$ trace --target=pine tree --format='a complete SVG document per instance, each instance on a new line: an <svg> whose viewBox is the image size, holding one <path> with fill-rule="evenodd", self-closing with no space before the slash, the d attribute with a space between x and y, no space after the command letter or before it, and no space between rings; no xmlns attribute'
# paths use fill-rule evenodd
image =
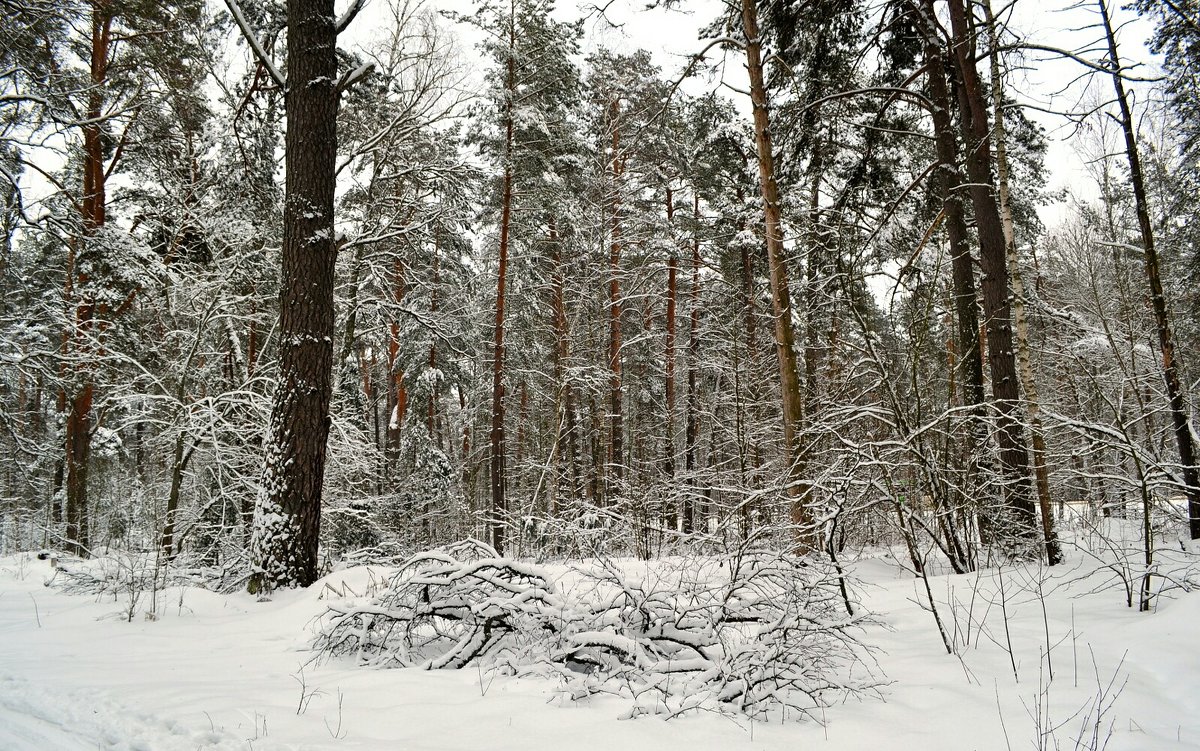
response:
<svg viewBox="0 0 1200 751"><path fill-rule="evenodd" d="M516 255L517 251L529 250L549 232L537 221L554 221L553 212L539 211L538 203L545 198L544 182L559 183L556 173L571 166L565 162L573 139L567 135L570 111L577 103L578 72L570 60L581 33L578 25L553 20L554 3L547 0L511 0L506 8L484 4L470 20L490 35L484 46L496 65L489 75L490 96L485 108L490 120L476 138L500 172L497 194L492 203L498 233L492 342L489 447L489 489L488 536L495 550L505 552L511 526L509 497L509 442L507 434L508 345L509 319L516 312L509 308L509 287L512 270L533 260Z"/></svg>
<svg viewBox="0 0 1200 751"><path fill-rule="evenodd" d="M267 56L233 0L228 3L261 63L284 91L287 126L285 138L286 173L279 322L280 351L279 377L268 431L263 486L256 503L251 554L257 571L250 585L251 591L280 586L309 586L318 576L317 558L332 383L334 324L334 275L337 253L334 232L334 200L337 150L336 119L341 91L370 70L364 65L339 77L336 38L363 5L355 2L341 19L335 15L332 0L289 0L287 8L288 53L285 79Z"/></svg>

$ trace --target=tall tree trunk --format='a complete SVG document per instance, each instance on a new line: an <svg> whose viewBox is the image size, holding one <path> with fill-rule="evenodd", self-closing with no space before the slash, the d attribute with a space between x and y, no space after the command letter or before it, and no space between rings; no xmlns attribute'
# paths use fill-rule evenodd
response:
<svg viewBox="0 0 1200 751"><path fill-rule="evenodd" d="M280 351L279 374L268 435L263 488L257 499L251 556L258 570L251 582L252 591L265 587L309 586L318 576L318 547L331 392L334 332L334 275L337 250L334 241L334 199L337 144L336 119L338 106L335 14L333 0L287 0L288 38L285 153L286 173L279 330Z"/></svg>
<svg viewBox="0 0 1200 751"><path fill-rule="evenodd" d="M176 436L171 467L171 477L160 547L162 553L168 560L173 559L176 551L176 542L175 535L177 518L182 486L187 464L192 452L185 452L185 432L181 429Z"/></svg>
<svg viewBox="0 0 1200 751"><path fill-rule="evenodd" d="M751 472L748 487L758 490L763 460L762 444L756 430L762 411L762 401L763 397L759 361L754 263L749 244L743 243L740 249L743 315L746 347L746 390L748 402L746 406L747 416L743 419L751 426L746 437L748 445L744 450L749 453ZM758 501L746 500L742 505L744 534L748 535L757 509ZM743 203L739 195L739 206Z"/></svg>
<svg viewBox="0 0 1200 751"><path fill-rule="evenodd" d="M958 381L963 384L964 403L981 411L985 398L982 360L978 336L977 299L967 225L962 202L962 178L959 168L959 151L951 117L951 102L941 50L937 42L936 27L929 24L929 19L935 18L932 0L923 0L924 49L929 95L933 105L932 116L938 160L939 189L942 199L942 214L950 247L955 313L957 320Z"/></svg>
<svg viewBox="0 0 1200 751"><path fill-rule="evenodd" d="M609 392L610 438L609 472L610 484L607 495L610 500L620 495L624 472L624 443L622 361L621 355L622 341L621 321L622 305L620 294L621 230L621 181L623 170L623 160L620 150L620 100L614 100L609 107L609 126L611 130L612 159L611 164L611 224L609 276L609 344L610 385Z"/></svg>
<svg viewBox="0 0 1200 751"><path fill-rule="evenodd" d="M811 513L807 506L811 490L806 478L805 456L799 433L803 426L804 410L797 363L786 257L782 234L780 197L775 175L774 156L770 131L770 114L763 70L756 0L742 0L742 17L753 111L753 122L764 211L765 229L777 353L779 364L784 440L788 465L788 491L791 519L796 528L796 539L802 550L816 549Z"/></svg>
<svg viewBox="0 0 1200 751"><path fill-rule="evenodd" d="M948 0L953 37L953 54L959 75L958 97L964 140L967 145L965 159L980 248L980 259L989 366L998 422L999 459L1006 482L1005 499L1014 534L1020 537L1032 537L1038 534L1031 490L1028 449L1019 416L1020 402L1009 298L1010 294L1003 230L993 189L989 140L990 136L987 100L977 71L974 41L963 0Z"/></svg>
<svg viewBox="0 0 1200 751"><path fill-rule="evenodd" d="M1003 113L1002 87L998 48L998 36L990 0L983 0L989 44L990 75L994 123L993 127L999 204L1006 250L1006 257L1013 289L1012 311L1016 337L1018 370L1025 395L1025 402L1030 431L1036 490L1048 564L1052 566L1062 562L1062 553L1055 531L1046 460L1045 432L1041 420L1037 385L1031 360L1028 327L1025 315L1025 292L1015 240L1015 232L1010 200L1006 134Z"/></svg>
<svg viewBox="0 0 1200 751"><path fill-rule="evenodd" d="M808 247L801 273L805 276L806 294L798 303L804 326L804 380L803 385L805 414L812 414L818 407L820 386L818 373L829 346L822 342L822 330L828 310L832 307L827 299L826 281L830 281L827 266L828 257L832 250L827 242L827 234L821 227L820 188L824 176L825 150L822 135L817 135L812 141L812 154L809 170L811 177L808 201Z"/></svg>
<svg viewBox="0 0 1200 751"><path fill-rule="evenodd" d="M400 329L399 320L393 320L389 326L387 354L387 380L386 403L387 423L385 428L383 452L384 470L385 478L394 483L399 459L401 431L406 415L407 405L407 395L404 369L399 365ZM406 270L403 261L397 258L394 262L391 283L393 301L398 305L403 302L407 294Z"/></svg>
<svg viewBox="0 0 1200 751"><path fill-rule="evenodd" d="M678 258L675 247L673 191L667 185L666 192L666 210L670 247L667 272L666 308L665 375L665 414L663 466L663 473L670 479L675 473L674 421L676 404L676 369L677 299ZM673 514L668 521L673 521Z"/></svg>
<svg viewBox="0 0 1200 751"><path fill-rule="evenodd" d="M1144 252L1145 266L1163 364L1163 373L1171 414L1173 430L1180 459L1188 504L1190 539L1200 539L1200 470L1196 465L1195 433L1191 424L1186 389L1179 375L1180 364L1174 341L1149 210L1149 204L1132 115L1121 72L1119 52L1108 6L1105 0L1097 0L1106 36L1108 51L1107 60L1120 114L1120 122L1135 200L1135 209Z"/></svg>
<svg viewBox="0 0 1200 751"><path fill-rule="evenodd" d="M955 554L950 557L956 569L970 567L968 555L959 555L962 547L953 531L953 515L956 510L964 514L971 514L973 479L978 473L979 448L987 445L988 433L975 281L967 226L962 199L962 177L959 167L959 150L951 115L952 104L937 26L930 21L935 18L932 0L923 0L920 8L913 4L920 18L924 40L924 52L928 93L933 106L931 113L938 159L938 187L942 200L941 217L945 222L951 257L953 304L957 321L956 340L948 348L950 363L950 403L956 402L956 383L961 383L963 401L969 411L964 452L967 458L967 477L965 482L951 485L952 498L939 509L939 520L946 533L947 543Z"/></svg>
<svg viewBox="0 0 1200 751"><path fill-rule="evenodd" d="M431 317L436 320L439 305L438 290L440 283L440 232L436 232L433 251L432 268L432 280L430 308ZM427 407L426 422L427 431L431 442L442 443L436 436L439 390L438 381L431 381ZM428 368L431 374L438 368L436 338L430 343L428 362Z"/></svg>
<svg viewBox="0 0 1200 751"><path fill-rule="evenodd" d="M566 313L565 286L561 244L555 220L551 220L549 228L549 241L551 245L552 277L551 301L555 338L554 373L559 396L557 421L559 425L557 437L558 445L555 456L560 463L565 458L567 465L566 471L559 471L558 476L566 481L568 491L567 496L572 502L577 501L582 493L577 409L575 403L574 391L568 373L568 364L570 352L569 326ZM551 509L552 514L557 513L557 496L556 503Z"/></svg>
<svg viewBox="0 0 1200 751"><path fill-rule="evenodd" d="M75 369L73 392L67 400L68 413L65 426L66 546L69 552L87 556L90 542L89 537L88 475L92 430L92 412L95 390L91 368L85 357L89 349L88 341L94 326L95 301L87 287L89 280L85 271L80 270L79 255L98 253L99 249L91 246L106 221L106 172L102 137L104 94L110 59L110 48L113 11L107 0L93 0L91 7L90 75L92 88L88 95L87 121L83 128L83 191L81 203L83 235L69 262L67 289L77 291L72 337L74 341Z"/></svg>
<svg viewBox="0 0 1200 751"><path fill-rule="evenodd" d="M503 556L506 540L507 509L505 463L504 345L506 289L513 193L514 100L516 96L515 15L510 12L509 21L508 57L506 70L504 166L494 322L491 426L489 435L491 506L489 529L491 545Z"/></svg>
<svg viewBox="0 0 1200 751"><path fill-rule="evenodd" d="M685 533L694 532L696 499L699 494L696 480L697 458L697 447L700 429L699 400L699 375L701 300L700 273L701 261L699 235L699 194L693 193L694 226L692 248L692 272L690 298L691 307L688 352L688 385L685 432L685 465L689 489L683 500L681 530Z"/></svg>

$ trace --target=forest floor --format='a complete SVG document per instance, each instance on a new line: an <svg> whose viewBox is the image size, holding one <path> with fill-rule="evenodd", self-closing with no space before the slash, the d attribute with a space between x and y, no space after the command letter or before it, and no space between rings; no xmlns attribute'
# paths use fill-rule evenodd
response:
<svg viewBox="0 0 1200 751"><path fill-rule="evenodd" d="M308 590L276 593L270 601L177 586L139 598L69 594L45 583L55 575L50 562L28 554L0 558L0 747L3 751L98 749L244 749L573 750L744 749L920 749L924 751L1022 751L1026 749L1200 750L1200 650L1194 646L1200 617L1200 593L1187 592L1200 577L1200 561L1179 544L1160 554L1166 577L1154 580L1159 594L1150 613L1127 607L1122 575L1137 571L1135 552L1099 539L1077 538L1065 565L1051 570L1034 564L983 570L975 574L930 576L930 588L957 656L949 656L927 605L925 586L884 550L867 553L851 565L860 600L879 620L862 633L887 681L880 697L851 698L824 710L824 721L754 723L709 712L665 720L651 716L620 722L629 700L609 695L565 704L549 680L495 677L474 669L443 671L361 669L339 660L309 665L312 623L325 609L326 583L358 589L384 569L338 571Z"/></svg>

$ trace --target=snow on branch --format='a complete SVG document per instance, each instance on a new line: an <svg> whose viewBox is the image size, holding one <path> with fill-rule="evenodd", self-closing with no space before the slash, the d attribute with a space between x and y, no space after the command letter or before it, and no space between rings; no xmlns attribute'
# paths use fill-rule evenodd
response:
<svg viewBox="0 0 1200 751"><path fill-rule="evenodd" d="M375 62L368 62L342 74L336 86L336 90L340 93L347 90L356 83L367 76L374 70Z"/></svg>
<svg viewBox="0 0 1200 751"><path fill-rule="evenodd" d="M337 20L335 26L335 33L339 34L346 30L366 4L366 0L354 0L351 5Z"/></svg>
<svg viewBox="0 0 1200 751"><path fill-rule="evenodd" d="M282 90L286 90L286 82L283 75L274 64L241 10L237 0L224 0L226 5L250 47L269 75Z"/></svg>
<svg viewBox="0 0 1200 751"><path fill-rule="evenodd" d="M472 664L509 674L540 676L558 681L562 697L577 700L599 693L620 694L635 700L625 717L653 714L669 717L699 709L766 719L783 714L810 717L835 698L872 691L879 685L868 650L855 637L864 616L847 616L839 598L836 575L814 563L778 554L749 554L730 559L696 557L648 563L603 560L555 574L547 568L502 557L484 543L470 540L410 557L393 576L384 593L364 604L332 604L320 623L314 645L319 654L351 656L362 665L390 667L461 668Z"/></svg>

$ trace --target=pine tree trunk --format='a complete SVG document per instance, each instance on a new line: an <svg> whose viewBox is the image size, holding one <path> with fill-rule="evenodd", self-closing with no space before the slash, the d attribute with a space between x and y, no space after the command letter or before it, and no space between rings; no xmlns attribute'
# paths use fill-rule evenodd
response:
<svg viewBox="0 0 1200 751"><path fill-rule="evenodd" d="M67 551L75 555L87 557L89 552L88 477L90 453L91 419L94 391L93 384L86 383L78 387L78 392L70 401L66 425L66 498L65 511Z"/></svg>
<svg viewBox="0 0 1200 751"><path fill-rule="evenodd" d="M742 291L746 348L746 390L748 401L744 420L750 427L746 450L749 454L750 480L747 486L756 490L760 487L759 482L763 460L762 444L758 437L757 426L761 417L763 397L759 363L754 264L750 247L743 243L740 251ZM742 503L744 534L748 537L759 503L748 499Z"/></svg>
<svg viewBox="0 0 1200 751"><path fill-rule="evenodd" d="M620 496L624 472L624 429L623 420L622 347L620 283L621 241L621 180L623 169L623 161L620 150L619 101L614 99L609 108L609 126L612 132L611 191L609 282L609 354L610 377L609 398L610 433L609 475L610 481L607 496L611 500Z"/></svg>
<svg viewBox="0 0 1200 751"><path fill-rule="evenodd" d="M1025 291L1015 241L1015 234L1009 194L1009 181L1006 134L1004 120L997 33L990 0L983 0L990 50L989 56L994 124L993 131L995 150L999 205L1006 249L1006 257L1013 289L1012 311L1016 337L1018 370L1025 395L1026 410L1030 428L1036 491L1048 564L1052 566L1063 562L1062 554L1054 527L1046 454L1045 434L1040 415L1040 402L1030 354L1028 327L1025 315Z"/></svg>
<svg viewBox="0 0 1200 751"><path fill-rule="evenodd" d="M98 253L99 249L90 246L106 221L106 176L102 128L104 103L103 87L107 84L111 39L112 11L107 0L92 0L91 11L90 76L92 89L88 95L87 120L83 128L83 192L80 204L83 235L69 260L67 291L78 290L79 299L75 301L75 318L70 338L73 342L75 377L74 392L67 400L68 411L65 427L66 549L76 555L87 556L90 546L89 523L88 474L92 433L92 411L95 393L90 364L86 361L87 341L93 331L95 306L86 272L80 270L79 255Z"/></svg>
<svg viewBox="0 0 1200 751"><path fill-rule="evenodd" d="M967 145L965 160L980 247L980 258L989 368L998 421L999 459L1006 483L1005 498L1012 534L1028 538L1038 535L1031 490L1028 452L1023 428L1019 420L1020 400L1009 298L1010 292L1003 230L992 185L988 107L976 67L974 41L962 0L948 0L953 37L953 53L959 75L959 106L964 139Z"/></svg>
<svg viewBox="0 0 1200 751"><path fill-rule="evenodd" d="M951 117L951 102L941 50L936 41L936 31L926 25L924 49L929 95L933 105L932 116L938 160L939 189L942 199L942 213L950 246L955 315L957 320L958 381L963 384L964 404L977 409L976 414L981 416L985 396L982 361L978 337L977 297L967 227L961 195L962 178L959 168L959 151ZM933 0L923 0L923 10L927 18L933 18Z"/></svg>
<svg viewBox="0 0 1200 751"><path fill-rule="evenodd" d="M569 343L569 325L567 320L561 242L558 235L556 222L551 220L549 228L549 240L551 247L551 303L555 336L554 365L555 382L558 390L557 422L560 426L557 435L558 444L554 454L558 462L566 461L567 466L565 471L559 468L556 473L561 488L564 480L567 487L567 497L574 503L581 494L581 474L579 454L578 421L573 390L567 371L570 350ZM557 513L559 490L551 507L551 515Z"/></svg>
<svg viewBox="0 0 1200 751"><path fill-rule="evenodd" d="M515 19L510 13L509 22L509 49L506 72L506 93L504 166L494 321L491 424L489 436L491 507L489 530L491 544L499 554L504 555L507 509L505 459L506 444L505 437L504 371L505 303L514 181L513 164L514 122L513 100L516 96Z"/></svg>
<svg viewBox="0 0 1200 751"><path fill-rule="evenodd" d="M334 241L334 204L338 94L334 0L287 0L288 41L285 151L286 173L279 330L280 351L279 376L268 434L263 486L255 512L252 558L258 570L250 588L308 586L318 577L317 558L332 383L334 320L334 275L337 250Z"/></svg>
<svg viewBox="0 0 1200 751"><path fill-rule="evenodd" d="M824 149L821 136L817 136L812 142L812 156L809 168L811 175L808 204L808 247L801 273L805 274L805 288L807 293L798 303L804 326L804 380L803 385L805 414L813 414L819 402L820 383L819 372L828 348L822 343L822 328L826 311L830 306L826 296L825 282L829 279L826 262L830 249L826 246L824 234L821 229L820 190L824 169Z"/></svg>
<svg viewBox="0 0 1200 751"><path fill-rule="evenodd" d="M675 471L674 422L676 403L676 370L677 298L678 257L675 250L673 190L668 186L666 190L666 214L671 246L668 260L666 302L665 380L665 416L663 464L663 473L668 478L674 477ZM668 522L673 522L673 515L669 515Z"/></svg>
<svg viewBox="0 0 1200 751"><path fill-rule="evenodd" d="M698 234L694 234L692 246L692 266L690 327L688 349L688 387L685 432L685 467L689 489L683 500L681 527L682 533L694 532L696 499L698 495L698 485L696 481L697 449L700 428L698 375L699 375L701 301L700 272L701 260ZM698 194L693 194L694 232L698 233L699 224L698 219Z"/></svg>
<svg viewBox="0 0 1200 751"><path fill-rule="evenodd" d="M387 354L387 386L385 402L387 418L384 436L383 457L385 478L393 487L397 479L395 475L399 459L401 432L407 407L407 397L404 372L398 363L400 328L398 320L394 320L389 324ZM399 305L404 301L407 293L407 284L404 263L397 258L393 264L393 272L391 281L393 301Z"/></svg>
<svg viewBox="0 0 1200 751"><path fill-rule="evenodd" d="M1186 389L1179 375L1180 366L1174 340L1149 211L1149 204L1132 115L1122 77L1116 38L1106 0L1097 0L1106 35L1108 54L1106 61L1112 71L1111 76L1120 113L1120 121L1135 200L1135 208L1144 252L1145 266L1163 365L1163 375L1167 391L1174 435L1181 463L1188 506L1190 539L1200 539L1200 471L1196 464L1195 434L1191 423Z"/></svg>
<svg viewBox="0 0 1200 751"><path fill-rule="evenodd" d="M804 412L796 355L791 302L781 224L780 197L775 175L774 156L770 132L770 117L761 54L761 38L758 22L756 0L742 0L742 17L753 111L753 120L761 190L764 204L765 229L777 353L779 364L784 440L788 465L788 491L791 519L796 528L796 541L803 550L815 549L815 532L812 528L812 517L807 505L811 490L805 478L806 470L804 453L799 433L803 426Z"/></svg>

